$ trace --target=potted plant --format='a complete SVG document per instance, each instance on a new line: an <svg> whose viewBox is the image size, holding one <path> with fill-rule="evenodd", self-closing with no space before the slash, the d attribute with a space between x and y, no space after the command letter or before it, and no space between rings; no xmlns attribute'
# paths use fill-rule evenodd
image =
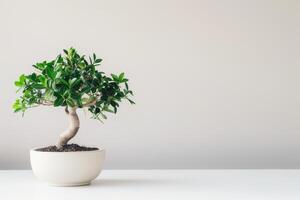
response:
<svg viewBox="0 0 300 200"><path fill-rule="evenodd" d="M69 125L68 129L61 133L56 145L40 148L35 148L30 151L30 156L31 164L34 174L40 179L47 182L52 185L61 186L67 186L84 185L88 184L100 174L105 155L105 150L96 148L86 147L68 143L78 132L80 125L79 118L76 111L81 108L87 108L93 118L101 121L106 118L106 112L116 113L120 102L125 99L134 104L128 97L133 94L128 85L128 80L123 73L116 75L112 74L108 76L103 72L96 69L103 59L97 58L95 54L87 59L84 55L79 55L73 47L64 51L64 55L58 55L55 60L39 62L33 66L36 72L26 75L22 74L15 83L18 88L18 92L22 93L13 105L14 112L20 112L24 113L29 108L40 106L45 106L64 107L66 115L69 119Z"/></svg>

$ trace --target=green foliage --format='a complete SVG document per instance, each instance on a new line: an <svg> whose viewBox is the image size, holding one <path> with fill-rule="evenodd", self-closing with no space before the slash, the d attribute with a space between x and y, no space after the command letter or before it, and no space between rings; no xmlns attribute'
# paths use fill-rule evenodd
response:
<svg viewBox="0 0 300 200"><path fill-rule="evenodd" d="M104 72L96 70L96 68L103 61L94 54L87 60L84 55L82 56L78 54L74 48L69 49L64 51L64 55L58 55L55 60L49 61L43 61L32 66L37 70L31 74L27 75L22 74L15 83L22 95L17 99L13 105L13 110L16 112L24 112L29 108L41 105L47 105L56 107L60 106L79 107L77 108L87 107L95 119L106 119L105 112L109 112L116 113L120 102L124 99L128 100L131 104L135 103L128 97L134 93L128 88L128 79L126 78L124 72L118 75L112 74L108 77Z"/></svg>

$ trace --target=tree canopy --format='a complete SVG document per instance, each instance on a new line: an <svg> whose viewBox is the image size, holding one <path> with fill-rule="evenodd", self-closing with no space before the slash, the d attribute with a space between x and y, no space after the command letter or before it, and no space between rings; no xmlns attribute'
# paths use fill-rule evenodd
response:
<svg viewBox="0 0 300 200"><path fill-rule="evenodd" d="M22 74L15 83L18 88L18 92L22 93L13 105L14 112L24 112L29 108L35 107L41 105L58 107L58 106L82 108L87 106L93 117L94 118L99 120L107 118L105 114L107 112L116 113L120 102L125 99L134 105L134 102L128 97L134 94L129 88L127 79L124 73L118 75L112 74L108 76L103 72L96 69L101 63L103 61L94 54L87 58L83 55L79 55L73 47L69 49L64 51L63 55L58 55L55 60L39 62L33 65L36 71L28 75Z"/></svg>

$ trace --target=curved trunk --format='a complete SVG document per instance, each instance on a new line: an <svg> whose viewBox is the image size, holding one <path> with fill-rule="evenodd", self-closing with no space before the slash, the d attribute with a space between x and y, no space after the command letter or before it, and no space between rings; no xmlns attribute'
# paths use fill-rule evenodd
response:
<svg viewBox="0 0 300 200"><path fill-rule="evenodd" d="M59 140L56 146L58 147L56 148L60 148L68 143L68 141L74 137L77 133L79 129L80 125L79 118L76 112L76 108L70 108L70 110L66 107L65 111L69 118L69 125L68 129L63 132L59 137Z"/></svg>

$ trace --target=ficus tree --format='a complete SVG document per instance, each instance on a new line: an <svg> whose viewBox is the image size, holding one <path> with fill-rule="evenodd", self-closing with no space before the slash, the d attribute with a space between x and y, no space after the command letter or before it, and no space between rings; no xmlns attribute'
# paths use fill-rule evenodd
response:
<svg viewBox="0 0 300 200"><path fill-rule="evenodd" d="M58 55L55 60L39 62L33 65L36 71L28 75L22 74L15 83L18 88L17 92L21 92L21 96L14 102L13 107L14 112L20 112L24 113L27 109L38 106L52 106L57 107L61 106L65 108L65 112L69 118L69 125L68 129L61 133L56 144L57 148L61 148L68 143L68 141L74 137L78 131L80 125L79 118L77 114L77 109L87 107L93 118L101 121L106 118L106 112L117 113L119 102L125 99L134 105L134 102L128 97L134 94L128 87L128 80L123 73L118 75L112 74L108 76L103 72L96 69L103 61L94 54L88 57L78 54L74 47L64 51L63 55Z"/></svg>

